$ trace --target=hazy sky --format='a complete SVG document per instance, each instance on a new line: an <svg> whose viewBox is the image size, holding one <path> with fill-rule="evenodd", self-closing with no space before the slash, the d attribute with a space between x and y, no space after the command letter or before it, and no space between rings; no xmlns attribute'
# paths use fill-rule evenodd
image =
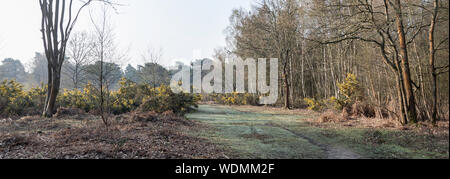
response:
<svg viewBox="0 0 450 179"><path fill-rule="evenodd" d="M201 51L201 57L211 57L214 49L221 46L225 46L225 36L224 31L228 24L232 9L241 7L248 8L253 0L121 0L120 2L127 5L119 8L120 13L111 17L115 28L116 40L123 50L129 49L127 52L129 60L121 63L125 64L130 63L134 65L142 63L141 55L148 46L159 49L163 48L163 60L162 64L166 66L175 64L173 63L182 59L186 61L192 59L194 53L198 55ZM1 0L0 5L0 61L8 57L22 60L25 64L29 64L35 53L43 51L40 29L41 14L40 13L39 4L37 0ZM88 19L89 10L84 11L85 16L79 22L75 31L88 30L92 28Z"/></svg>

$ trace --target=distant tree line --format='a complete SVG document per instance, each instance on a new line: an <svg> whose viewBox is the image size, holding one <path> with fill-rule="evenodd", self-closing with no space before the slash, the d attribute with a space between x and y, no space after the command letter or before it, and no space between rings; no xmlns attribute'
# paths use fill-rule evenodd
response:
<svg viewBox="0 0 450 179"><path fill-rule="evenodd" d="M177 70L170 70L158 64L147 63L143 65L138 65L137 68L129 64L123 70L120 65L116 63L108 63L103 64L104 68L109 70L108 72L104 72L109 84L111 84L111 90L116 90L119 86L118 82L119 82L121 78L125 78L136 83L142 83L158 87L162 85L168 85L171 77ZM47 66L45 57L40 53L35 53L29 72L26 69L24 64L20 60L9 58L2 60L0 66L0 81L7 80L14 80L22 84L27 88L29 88L43 85L47 82ZM61 88L70 90L75 89L82 89L87 83L95 83L97 80L94 73L100 67L99 62L94 62L78 66L80 72L76 73L71 69L75 69L75 64L71 63L72 59L68 57L68 61L63 65L62 72L62 80ZM79 76L76 78L73 76Z"/></svg>

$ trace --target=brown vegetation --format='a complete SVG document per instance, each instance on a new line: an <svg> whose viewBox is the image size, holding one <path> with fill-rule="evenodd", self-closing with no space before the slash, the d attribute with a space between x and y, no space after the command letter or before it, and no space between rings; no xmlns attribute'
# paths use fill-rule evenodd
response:
<svg viewBox="0 0 450 179"><path fill-rule="evenodd" d="M71 159L80 159L84 158L95 159L116 159L133 159L137 158L150 159L166 159L175 158L180 159L203 158L226 158L221 149L203 139L193 137L186 134L206 127L196 123L176 116L169 112L159 115L152 112L146 113L133 113L116 116L107 129L97 117L90 115L80 120L69 117L46 119L35 116L33 117L25 117L18 120L0 120L0 159L23 158L32 158ZM58 110L65 113L74 111L67 109L62 109Z"/></svg>

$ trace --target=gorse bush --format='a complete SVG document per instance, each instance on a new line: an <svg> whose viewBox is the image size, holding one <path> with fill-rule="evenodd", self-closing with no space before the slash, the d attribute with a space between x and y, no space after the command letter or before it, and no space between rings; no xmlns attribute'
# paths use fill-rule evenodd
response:
<svg viewBox="0 0 450 179"><path fill-rule="evenodd" d="M312 98L305 98L304 100L308 106L308 108L309 110L320 111L324 109L326 105L324 102L324 101L317 100Z"/></svg>
<svg viewBox="0 0 450 179"><path fill-rule="evenodd" d="M169 86L162 85L162 86L154 88L147 84L138 84L124 78L120 82L120 86L119 91L111 92L110 97L112 106L111 107L111 112L115 114L119 114L137 110L144 112L149 111L153 111L158 113L162 113L167 111L171 111L176 114L180 115L184 115L185 113L193 111L197 107L197 103L200 99L199 95L194 95L183 93L177 94L172 92Z"/></svg>
<svg viewBox="0 0 450 179"><path fill-rule="evenodd" d="M321 111L327 108L334 108L338 110L342 110L345 108L350 108L358 101L362 100L360 85L355 74L349 73L343 83L338 83L337 86L339 89L339 96L337 97L333 96L328 99L320 100L309 98L305 98L304 101L308 106L308 109L316 111Z"/></svg>
<svg viewBox="0 0 450 179"><path fill-rule="evenodd" d="M23 85L20 84L13 80L11 81L5 80L0 83L0 114L9 116L14 115L23 115L27 109L28 108L32 106L33 106L31 97L23 90Z"/></svg>
<svg viewBox="0 0 450 179"><path fill-rule="evenodd" d="M33 106L33 107L37 114L38 113L41 112L37 109L43 109L45 103L47 91L48 90L47 85L41 84L41 86L32 88L27 92L28 95L31 99Z"/></svg>
<svg viewBox="0 0 450 179"><path fill-rule="evenodd" d="M206 95L205 94L204 99L212 99L215 103L219 104L232 105L259 105L259 96L255 94L232 92L234 93L222 94L216 94Z"/></svg>
<svg viewBox="0 0 450 179"><path fill-rule="evenodd" d="M64 89L62 93L58 96L57 100L57 104L61 107L76 108L81 109L87 112L91 111L97 108L98 106L98 99L97 95L96 90L92 85L93 84L88 83L84 88L82 91L77 89L71 90Z"/></svg>
<svg viewBox="0 0 450 179"><path fill-rule="evenodd" d="M120 87L118 91L111 92L109 98L109 102L111 105L111 109L110 109L113 114L120 114L132 111L137 109L142 102L142 98L138 97L139 87L139 85L131 81L124 78L122 78L119 83Z"/></svg>
<svg viewBox="0 0 450 179"><path fill-rule="evenodd" d="M362 96L360 85L358 80L357 79L356 75L352 74L353 73L348 73L346 78L344 82L342 83L338 83L337 85L339 89L339 96L338 98L334 97L330 98L330 102L333 104L336 109L341 110L346 107L350 107L356 102L360 100L361 100Z"/></svg>
<svg viewBox="0 0 450 179"><path fill-rule="evenodd" d="M178 94L173 93L168 86L163 86L155 88L145 84L137 84L123 78L120 82L120 88L116 91L104 91L104 111L118 115L136 110L147 111L153 111L158 113L162 113L167 111L171 111L176 114L182 115L193 110L197 107L196 103L200 100L200 96L182 93ZM8 81L6 80L0 83L0 115L4 116L36 114L39 114L44 107L47 92L47 88L42 85L31 89L25 92L22 85L14 81ZM77 89L72 90L64 89L59 94L57 98L57 107L68 108L75 108L80 109L86 112L98 112L100 101L100 95L99 90L89 83L81 90Z"/></svg>
<svg viewBox="0 0 450 179"><path fill-rule="evenodd" d="M185 115L183 114L193 111L197 107L197 103L200 99L200 96L183 93L173 93L168 86L163 85L160 87L150 90L151 95L144 97L143 102L138 110L143 111L154 111L158 113L162 113L166 111L171 111L176 114L181 115Z"/></svg>
<svg viewBox="0 0 450 179"><path fill-rule="evenodd" d="M171 111L177 114L182 115L193 110L194 107L197 107L196 103L199 99L195 95L185 94L174 94L168 86L164 86L153 88L146 84L138 84L124 78L119 81L120 87L117 91L104 91L104 109L109 112L117 115L133 111L138 109L142 111L153 111L158 113L162 113L167 111ZM72 91L65 90L62 96L61 94L59 104L63 107L81 108L87 112L99 109L99 92L92 85L88 84L83 91L74 90Z"/></svg>

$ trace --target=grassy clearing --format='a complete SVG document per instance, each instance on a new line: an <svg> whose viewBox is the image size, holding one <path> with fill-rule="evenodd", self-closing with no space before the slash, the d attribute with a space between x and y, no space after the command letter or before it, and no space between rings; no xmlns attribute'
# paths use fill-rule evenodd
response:
<svg viewBox="0 0 450 179"><path fill-rule="evenodd" d="M317 119L317 113L301 111L270 110L265 107L251 107L247 106L237 107L206 105L201 105L198 112L187 115L187 118L213 126L213 130L199 131L195 134L227 148L229 156L233 158L267 159L302 158L418 158L449 158L449 143L448 132L438 134L426 133L415 130L386 129L382 128L367 128L355 126L347 127L336 125L319 125L312 123L310 119Z"/></svg>

